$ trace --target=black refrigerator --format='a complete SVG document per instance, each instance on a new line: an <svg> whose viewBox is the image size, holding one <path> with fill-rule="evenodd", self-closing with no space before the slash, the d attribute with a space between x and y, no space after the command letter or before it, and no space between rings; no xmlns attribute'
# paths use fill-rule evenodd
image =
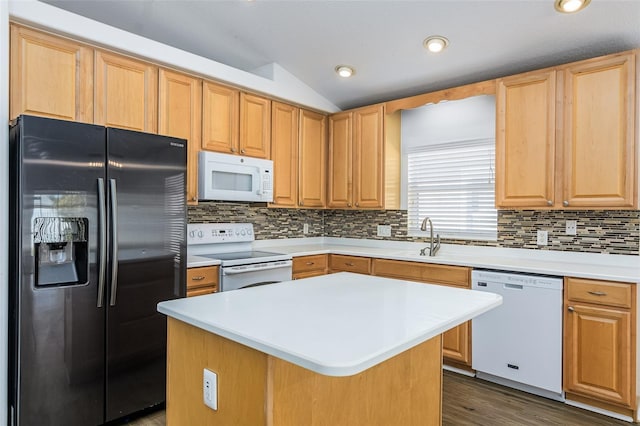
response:
<svg viewBox="0 0 640 426"><path fill-rule="evenodd" d="M126 130L31 116L22 116L10 124L10 137L9 316L9 415L11 426L50 425L81 426L98 425L162 403L165 399L166 355L166 319L156 311L157 302L185 296L186 238L186 207L185 202L186 140Z"/></svg>

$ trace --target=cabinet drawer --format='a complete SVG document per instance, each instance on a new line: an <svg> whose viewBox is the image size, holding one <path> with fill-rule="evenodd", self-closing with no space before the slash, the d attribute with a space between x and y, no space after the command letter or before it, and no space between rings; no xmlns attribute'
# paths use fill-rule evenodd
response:
<svg viewBox="0 0 640 426"><path fill-rule="evenodd" d="M418 281L428 283L448 285L470 288L470 268L464 267L443 265L429 264L418 262L412 262L381 259L374 259L373 264L373 274L379 276Z"/></svg>
<svg viewBox="0 0 640 426"><path fill-rule="evenodd" d="M210 266L212 267L207 267L187 268L187 290L203 287L217 286L218 282L219 266Z"/></svg>
<svg viewBox="0 0 640 426"><path fill-rule="evenodd" d="M578 301L597 304L629 308L632 306L632 284L616 282L603 281L574 278L566 278L566 285L567 299L571 301Z"/></svg>
<svg viewBox="0 0 640 426"><path fill-rule="evenodd" d="M327 267L327 262L328 262L326 253L319 255L314 255L298 257L293 258L293 263L292 270L293 274L312 271L325 271Z"/></svg>
<svg viewBox="0 0 640 426"><path fill-rule="evenodd" d="M189 289L187 292L187 297L190 297L202 295L209 294L213 293L217 291L217 286L210 286L206 287L202 287L193 289Z"/></svg>
<svg viewBox="0 0 640 426"><path fill-rule="evenodd" d="M366 257L361 257L341 255L335 255L331 254L329 260L329 266L332 272L341 272L341 271L365 274L369 274L371 269L371 259Z"/></svg>

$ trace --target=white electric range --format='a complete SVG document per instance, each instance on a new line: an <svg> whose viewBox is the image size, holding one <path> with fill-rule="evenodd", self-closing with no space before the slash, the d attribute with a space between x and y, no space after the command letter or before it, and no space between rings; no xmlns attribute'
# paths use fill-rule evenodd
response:
<svg viewBox="0 0 640 426"><path fill-rule="evenodd" d="M187 231L188 254L220 260L220 268L219 285L220 291L227 291L291 280L292 276L292 255L252 250L252 245L254 238L253 223L211 223L209 224L188 224Z"/></svg>

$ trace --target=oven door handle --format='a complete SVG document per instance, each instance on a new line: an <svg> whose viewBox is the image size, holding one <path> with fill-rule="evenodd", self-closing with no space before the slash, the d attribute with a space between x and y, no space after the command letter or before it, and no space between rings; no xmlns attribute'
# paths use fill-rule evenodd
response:
<svg viewBox="0 0 640 426"><path fill-rule="evenodd" d="M257 267L257 265L250 265L238 267L226 267L222 268L222 275L233 275L251 272L269 270L275 269L290 268L292 267L292 261L284 261L284 262L272 265L266 264L267 265Z"/></svg>

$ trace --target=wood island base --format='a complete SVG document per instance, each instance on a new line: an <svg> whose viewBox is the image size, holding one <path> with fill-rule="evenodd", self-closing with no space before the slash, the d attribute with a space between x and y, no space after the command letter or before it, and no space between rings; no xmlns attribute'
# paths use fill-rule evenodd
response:
<svg viewBox="0 0 640 426"><path fill-rule="evenodd" d="M168 322L167 389L166 417L168 426L198 425L207 426L228 426L232 425L261 426L424 426L441 425L442 366L442 343L440 335L353 376L337 377L322 375L169 317ZM203 371L204 367L218 374L218 410L214 411L203 403Z"/></svg>

